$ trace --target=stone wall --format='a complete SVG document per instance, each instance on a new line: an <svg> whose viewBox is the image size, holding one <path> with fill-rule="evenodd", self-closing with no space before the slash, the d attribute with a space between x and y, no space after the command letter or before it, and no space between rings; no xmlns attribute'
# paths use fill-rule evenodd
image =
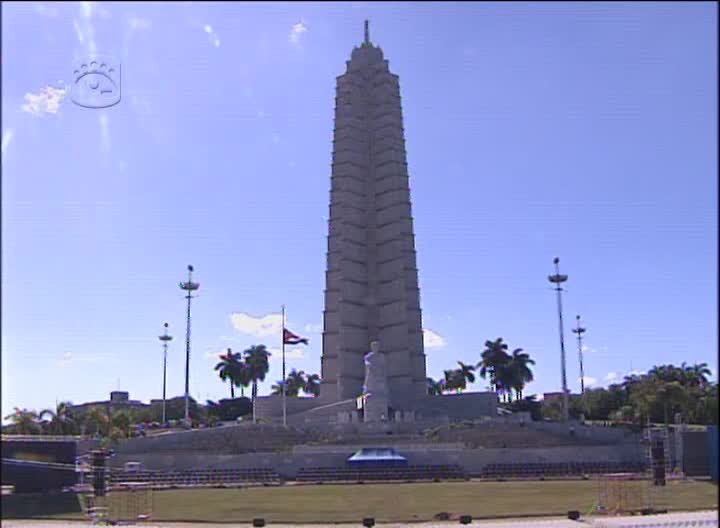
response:
<svg viewBox="0 0 720 528"><path fill-rule="evenodd" d="M585 425L579 422L571 421L567 423L551 422L531 422L527 425L534 429L556 435L566 437L572 435L579 441L586 441L586 443L601 444L610 444L624 442L629 442L640 443L640 434L631 431L625 428L615 428Z"/></svg>
<svg viewBox="0 0 720 528"><path fill-rule="evenodd" d="M398 452L408 458L409 464L458 464L471 475L479 475L487 464L495 463L627 462L637 462L643 459L642 451L633 443L611 446L592 446L525 449L481 449L441 448L429 450L422 446L410 449L398 447ZM156 470L174 470L220 468L227 469L260 468L272 468L284 478L293 479L302 467L343 467L348 457L355 452L355 446L339 449L334 446L320 452L267 453L227 455L187 453L179 454L119 454L109 460L113 467L121 467L126 461L137 461L142 463L144 468Z"/></svg>
<svg viewBox="0 0 720 528"><path fill-rule="evenodd" d="M256 416L260 419L267 420L282 419L282 397L278 395L261 396L256 399ZM287 412L288 416L304 412L316 407L319 403L317 399L310 397L287 397L286 402Z"/></svg>
<svg viewBox="0 0 720 528"><path fill-rule="evenodd" d="M190 452L194 451L221 454L235 454L260 451L269 451L283 449L289 449L294 445L312 441L315 437L314 433L300 431L293 429L286 429L281 426L242 424L211 428L191 430L129 439L117 446L116 452L120 454L182 452Z"/></svg>
<svg viewBox="0 0 720 528"><path fill-rule="evenodd" d="M483 417L497 417L497 397L495 393L489 392L469 392L461 394L449 394L437 396L428 396L416 402L413 407L418 418L442 416L452 419L475 419Z"/></svg>

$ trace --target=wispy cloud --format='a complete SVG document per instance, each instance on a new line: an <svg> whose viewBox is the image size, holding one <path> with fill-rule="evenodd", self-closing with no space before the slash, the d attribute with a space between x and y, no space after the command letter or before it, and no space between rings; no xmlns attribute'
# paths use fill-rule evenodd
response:
<svg viewBox="0 0 720 528"><path fill-rule="evenodd" d="M292 44L297 45L299 44L304 33L306 33L308 29L304 22L300 20L300 22L292 26L289 36L289 40Z"/></svg>
<svg viewBox="0 0 720 528"><path fill-rule="evenodd" d="M233 327L239 332L257 337L280 336L282 329L282 315L278 313L270 314L261 317L257 317L244 313L235 313L230 316Z"/></svg>
<svg viewBox="0 0 720 528"><path fill-rule="evenodd" d="M105 18L109 17L109 12L103 9L101 13L97 10L96 2L82 1L80 4L80 22L73 18L73 25L78 39L81 44L85 44L86 48L86 52L90 55L97 55L97 47L95 39L95 29L92 19L94 14L100 14Z"/></svg>
<svg viewBox="0 0 720 528"><path fill-rule="evenodd" d="M315 324L317 325L310 324L306 324L304 328L306 332L311 333L318 333L322 332L323 328L323 324Z"/></svg>
<svg viewBox="0 0 720 528"><path fill-rule="evenodd" d="M208 34L210 41L216 48L220 47L220 41L216 31L213 29L211 25L205 23L204 28L205 32Z"/></svg>
<svg viewBox="0 0 720 528"><path fill-rule="evenodd" d="M55 366L58 368L68 368L73 366L79 362L90 363L104 363L118 359L118 358L115 354L107 353L85 354L76 354L70 351L64 351L60 359L55 362Z"/></svg>
<svg viewBox="0 0 720 528"><path fill-rule="evenodd" d="M446 346L446 340L442 336L435 332L429 329L423 329L423 333L424 345L425 348L441 348Z"/></svg>
<svg viewBox="0 0 720 528"><path fill-rule="evenodd" d="M25 96L26 103L21 106L23 111L35 116L43 116L47 114L55 114L59 111L60 104L67 94L68 90L64 88L56 88L49 86L42 89L39 94L27 93Z"/></svg>
<svg viewBox="0 0 720 528"><path fill-rule="evenodd" d="M128 22L132 31L143 30L147 30L151 29L152 25L151 21L149 19L140 17L130 17Z"/></svg>
<svg viewBox="0 0 720 528"><path fill-rule="evenodd" d="M285 353L286 359L306 359L306 354L305 350L301 348L297 348L291 349L286 348ZM281 361L282 357L282 348L269 348L268 350L272 355L275 360Z"/></svg>
<svg viewBox="0 0 720 528"><path fill-rule="evenodd" d="M273 144L279 144L280 140L280 136L276 133L275 132L272 136L272 140Z"/></svg>
<svg viewBox="0 0 720 528"><path fill-rule="evenodd" d="M33 9L36 14L47 17L53 18L58 16L59 12L56 6L48 5L47 3L39 2L34 4Z"/></svg>
<svg viewBox="0 0 720 528"><path fill-rule="evenodd" d="M583 381L584 379L584 384L586 387L590 387L596 385L597 383L597 379L589 376L584 376ZM578 378L578 383L580 380L580 378Z"/></svg>
<svg viewBox="0 0 720 528"><path fill-rule="evenodd" d="M225 355L227 351L227 348L213 347L209 347L204 350L203 358L212 362L216 362L219 361L219 355Z"/></svg>
<svg viewBox="0 0 720 528"><path fill-rule="evenodd" d="M14 136L14 131L12 128L8 128L3 134L2 139L2 146L1 151L3 156L4 156Z"/></svg>
<svg viewBox="0 0 720 528"><path fill-rule="evenodd" d="M108 118L106 111L102 110L99 114L99 121L101 133L101 148L104 153L109 152L111 145L111 141L109 129Z"/></svg>
<svg viewBox="0 0 720 528"><path fill-rule="evenodd" d="M235 336L221 336L220 335L219 340L227 342L240 343L244 341Z"/></svg>
<svg viewBox="0 0 720 528"><path fill-rule="evenodd" d="M619 379L620 377L618 373L616 372L609 372L604 378L605 381L612 382Z"/></svg>

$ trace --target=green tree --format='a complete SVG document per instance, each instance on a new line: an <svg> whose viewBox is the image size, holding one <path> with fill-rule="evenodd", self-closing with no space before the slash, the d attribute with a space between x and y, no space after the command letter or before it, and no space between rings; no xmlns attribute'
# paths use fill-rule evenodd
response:
<svg viewBox="0 0 720 528"><path fill-rule="evenodd" d="M449 391L454 390L458 393L466 387L466 381L459 369L450 369L444 371L444 380L442 381L442 385L443 391Z"/></svg>
<svg viewBox="0 0 720 528"><path fill-rule="evenodd" d="M56 405L56 410L48 409L42 410L39 414L39 419L43 420L45 416L50 416L50 433L57 435L69 435L76 434L76 421L70 409L72 404L69 402L61 402Z"/></svg>
<svg viewBox="0 0 720 528"><path fill-rule="evenodd" d="M84 413L83 422L87 433L93 435L98 435L104 437L109 435L111 426L110 417L106 409L101 406L94 406Z"/></svg>
<svg viewBox="0 0 720 528"><path fill-rule="evenodd" d="M474 383L476 379L474 374L475 366L465 364L458 360L459 369L456 369L460 372L457 375L463 379L462 385L464 390L469 383Z"/></svg>
<svg viewBox="0 0 720 528"><path fill-rule="evenodd" d="M297 397L305 386L306 382L305 375L304 371L297 371L293 368L287 377L286 383L287 391L287 395L291 397Z"/></svg>
<svg viewBox="0 0 720 528"><path fill-rule="evenodd" d="M428 395L433 396L437 396L442 394L443 388L443 384L441 380L437 381L430 377L426 377L426 382Z"/></svg>
<svg viewBox="0 0 720 528"><path fill-rule="evenodd" d="M302 387L303 392L314 397L318 397L320 395L321 381L321 377L317 374L311 374L306 377L304 386Z"/></svg>
<svg viewBox="0 0 720 528"><path fill-rule="evenodd" d="M31 435L41 433L40 419L35 411L15 407L13 413L5 417L6 420L10 420L16 434Z"/></svg>
<svg viewBox="0 0 720 528"><path fill-rule="evenodd" d="M133 422L131 414L128 410L118 410L111 412L109 416L110 428L109 436L115 440L122 438L129 438Z"/></svg>

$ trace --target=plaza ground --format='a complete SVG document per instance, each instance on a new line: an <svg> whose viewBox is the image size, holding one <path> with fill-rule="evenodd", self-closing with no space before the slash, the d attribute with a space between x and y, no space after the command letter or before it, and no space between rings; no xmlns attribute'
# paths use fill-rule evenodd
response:
<svg viewBox="0 0 720 528"><path fill-rule="evenodd" d="M476 519L518 518L528 516L565 516L569 510L578 510L584 515L590 512L598 499L598 482L590 480L556 481L458 482L343 485L313 485L245 488L239 489L179 489L153 492L153 507L152 518L154 522L187 522L246 523L257 517L263 517L270 523L313 524L348 522L358 523L363 517L372 516L379 522L407 522L434 521L437 513L467 514ZM671 511L718 510L718 486L709 482L691 481L673 481L666 488L667 508ZM630 493L638 497L647 483L636 481L630 483ZM54 519L83 519L82 514L53 515Z"/></svg>

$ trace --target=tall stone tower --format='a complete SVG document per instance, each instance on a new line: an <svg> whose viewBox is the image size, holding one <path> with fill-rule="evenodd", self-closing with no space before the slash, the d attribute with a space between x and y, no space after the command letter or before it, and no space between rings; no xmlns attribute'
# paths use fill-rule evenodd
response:
<svg viewBox="0 0 720 528"><path fill-rule="evenodd" d="M426 372L413 227L398 75L391 73L381 50L370 42L367 20L364 43L353 50L346 72L337 78L324 318L321 399L329 403L357 397L361 394L364 375L363 357L369 350L369 342L378 340L386 361L390 406L399 409L426 395Z"/></svg>

